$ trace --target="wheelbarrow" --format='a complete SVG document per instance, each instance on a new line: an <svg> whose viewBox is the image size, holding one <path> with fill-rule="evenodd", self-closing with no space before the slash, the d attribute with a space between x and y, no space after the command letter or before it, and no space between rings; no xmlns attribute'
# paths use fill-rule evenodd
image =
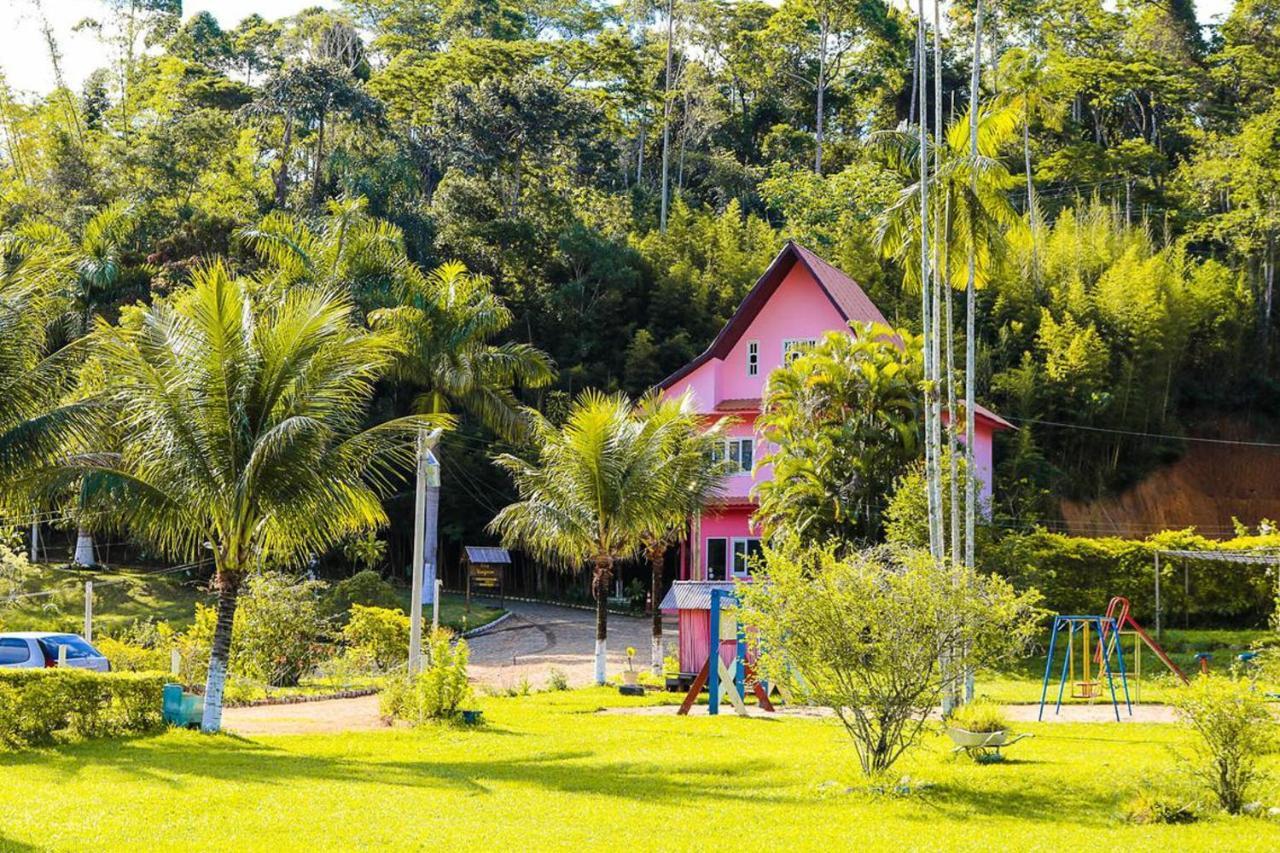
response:
<svg viewBox="0 0 1280 853"><path fill-rule="evenodd" d="M1002 761L1004 757L1000 750L1022 739L1032 737L1031 733L1012 734L1006 730L990 732L975 732L947 726L947 734L956 745L951 752L954 754L964 751L970 758L980 763L988 763Z"/></svg>

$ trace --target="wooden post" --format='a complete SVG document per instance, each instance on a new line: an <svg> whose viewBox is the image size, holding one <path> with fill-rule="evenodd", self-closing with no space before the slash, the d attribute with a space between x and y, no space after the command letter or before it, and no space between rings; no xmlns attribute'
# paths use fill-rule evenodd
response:
<svg viewBox="0 0 1280 853"><path fill-rule="evenodd" d="M1155 632L1157 641L1162 641L1161 599L1161 581L1160 552L1156 550L1155 555Z"/></svg>

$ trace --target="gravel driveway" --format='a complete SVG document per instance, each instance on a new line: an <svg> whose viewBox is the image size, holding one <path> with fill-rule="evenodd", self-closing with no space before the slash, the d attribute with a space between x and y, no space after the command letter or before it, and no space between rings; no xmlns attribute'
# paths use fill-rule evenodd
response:
<svg viewBox="0 0 1280 853"><path fill-rule="evenodd" d="M476 684L501 689L518 686L525 677L534 689L544 686L552 668L562 671L572 687L592 684L594 672L595 611L547 604L508 601L505 606L513 614L490 631L469 640L472 679ZM611 676L626 666L625 650L629 645L637 650L635 665L638 670L649 666L652 628L651 619L610 614L608 618L608 670ZM673 649L676 641L675 626L673 621L663 629L669 647Z"/></svg>

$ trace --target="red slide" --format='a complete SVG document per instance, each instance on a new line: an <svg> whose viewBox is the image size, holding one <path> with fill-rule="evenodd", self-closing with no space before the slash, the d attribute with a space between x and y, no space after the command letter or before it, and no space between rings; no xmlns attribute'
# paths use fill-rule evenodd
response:
<svg viewBox="0 0 1280 853"><path fill-rule="evenodd" d="M1189 681L1184 672L1176 665L1162 648L1130 615L1130 604L1127 598L1120 596L1111 598L1107 608L1103 631L1108 631L1113 623L1121 632L1127 628L1137 634L1153 653L1173 672L1185 683ZM1094 660L1100 665L1107 637L1102 637L1099 641Z"/></svg>

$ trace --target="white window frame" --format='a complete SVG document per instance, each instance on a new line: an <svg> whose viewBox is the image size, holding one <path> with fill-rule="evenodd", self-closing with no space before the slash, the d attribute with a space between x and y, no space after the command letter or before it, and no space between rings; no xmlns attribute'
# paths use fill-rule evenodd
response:
<svg viewBox="0 0 1280 853"><path fill-rule="evenodd" d="M737 566L737 545L754 542L759 543L760 537L732 537L727 548L727 565L726 570L733 578L743 578L751 576L748 567L739 572ZM744 566L749 552L744 550L743 554L744 560Z"/></svg>
<svg viewBox="0 0 1280 853"><path fill-rule="evenodd" d="M746 357L746 372L748 376L757 376L759 372L759 341L752 340L747 342Z"/></svg>
<svg viewBox="0 0 1280 853"><path fill-rule="evenodd" d="M712 462L734 461L730 451L731 445L738 445L738 452L737 467L727 472L729 476L752 473L756 459L755 439L751 436L733 436L715 441L712 451ZM741 448L744 444L750 447L751 462L748 466L742 467Z"/></svg>
<svg viewBox="0 0 1280 853"><path fill-rule="evenodd" d="M816 338L801 338L797 339L784 339L782 342L782 366L787 366L791 361L800 356L804 349L811 349L816 346L818 342Z"/></svg>

